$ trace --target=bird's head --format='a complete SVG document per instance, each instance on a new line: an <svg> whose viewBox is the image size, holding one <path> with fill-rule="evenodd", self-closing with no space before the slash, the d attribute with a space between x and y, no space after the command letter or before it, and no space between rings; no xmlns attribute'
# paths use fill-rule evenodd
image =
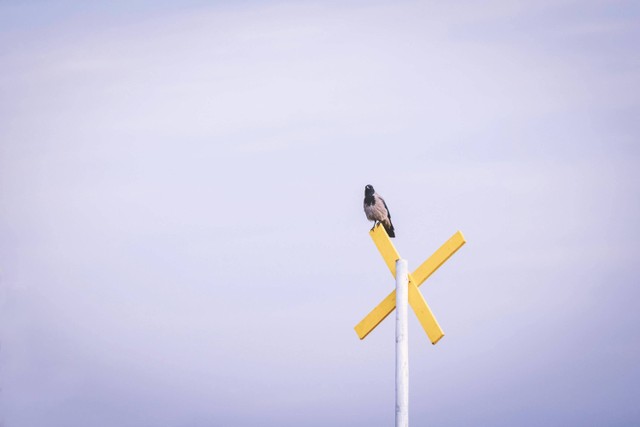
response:
<svg viewBox="0 0 640 427"><path fill-rule="evenodd" d="M365 188L365 196L372 196L374 193L374 188L370 185L366 185Z"/></svg>

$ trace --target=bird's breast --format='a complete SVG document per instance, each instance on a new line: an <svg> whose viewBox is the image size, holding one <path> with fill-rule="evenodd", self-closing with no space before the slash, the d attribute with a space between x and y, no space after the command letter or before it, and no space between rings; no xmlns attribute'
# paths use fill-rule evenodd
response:
<svg viewBox="0 0 640 427"><path fill-rule="evenodd" d="M386 212L383 212L385 207L380 208L380 204L376 204L368 205L365 202L364 206L364 210L367 218L371 221L382 221L386 216Z"/></svg>

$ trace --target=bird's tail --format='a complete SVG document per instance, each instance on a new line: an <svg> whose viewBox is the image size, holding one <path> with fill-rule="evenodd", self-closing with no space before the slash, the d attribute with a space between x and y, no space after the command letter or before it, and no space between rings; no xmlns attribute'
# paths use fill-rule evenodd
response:
<svg viewBox="0 0 640 427"><path fill-rule="evenodd" d="M390 238L395 238L395 233L393 225L390 220L386 221L385 221L382 223L386 231Z"/></svg>

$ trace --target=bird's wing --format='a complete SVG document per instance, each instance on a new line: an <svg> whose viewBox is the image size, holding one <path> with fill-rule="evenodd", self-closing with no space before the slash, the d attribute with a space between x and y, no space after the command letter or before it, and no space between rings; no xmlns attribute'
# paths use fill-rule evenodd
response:
<svg viewBox="0 0 640 427"><path fill-rule="evenodd" d="M391 220L391 217L389 209L386 204L386 203L382 197L380 197L380 199L382 202L387 212L388 219Z"/></svg>

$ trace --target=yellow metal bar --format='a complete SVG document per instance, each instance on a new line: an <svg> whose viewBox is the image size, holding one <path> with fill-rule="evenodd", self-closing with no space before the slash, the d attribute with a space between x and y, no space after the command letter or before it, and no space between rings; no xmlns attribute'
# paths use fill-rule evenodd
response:
<svg viewBox="0 0 640 427"><path fill-rule="evenodd" d="M400 256L390 239L384 227L378 224L369 233L379 251L388 267L393 277L395 278L395 265Z"/></svg>
<svg viewBox="0 0 640 427"><path fill-rule="evenodd" d="M380 323L395 309L395 299L396 301L395 290L377 306L354 328L360 339L363 339ZM369 232L371 237L383 258L393 277L395 278L395 269L396 261L401 257L391 241L384 227L379 224Z"/></svg>
<svg viewBox="0 0 640 427"><path fill-rule="evenodd" d="M411 306L419 321L430 340L434 345L445 335L424 298L412 280L410 275L408 291L409 303Z"/></svg>
<svg viewBox="0 0 640 427"><path fill-rule="evenodd" d="M466 242L462 233L458 231L421 265L410 276L409 297L411 303L412 287L419 294L418 287L429 277ZM353 328L362 340L395 309L395 291L393 291ZM395 261L400 257L383 227L378 225L370 233L384 260L395 278ZM444 335L423 297L419 295L425 304L418 303L412 305L421 324L434 344Z"/></svg>
<svg viewBox="0 0 640 427"><path fill-rule="evenodd" d="M395 309L396 294L394 290L380 303L362 320L354 328L360 339L362 340Z"/></svg>
<svg viewBox="0 0 640 427"><path fill-rule="evenodd" d="M466 243L464 237L460 231L458 231L446 242L432 255L411 274L416 280L416 285L419 286L429 277L461 247Z"/></svg>
<svg viewBox="0 0 640 427"><path fill-rule="evenodd" d="M423 328L433 344L437 343L444 335L442 330L425 300L415 285L412 276L409 274L409 302ZM394 290L379 304L360 322L354 328L360 339L363 339L395 309L396 292Z"/></svg>

